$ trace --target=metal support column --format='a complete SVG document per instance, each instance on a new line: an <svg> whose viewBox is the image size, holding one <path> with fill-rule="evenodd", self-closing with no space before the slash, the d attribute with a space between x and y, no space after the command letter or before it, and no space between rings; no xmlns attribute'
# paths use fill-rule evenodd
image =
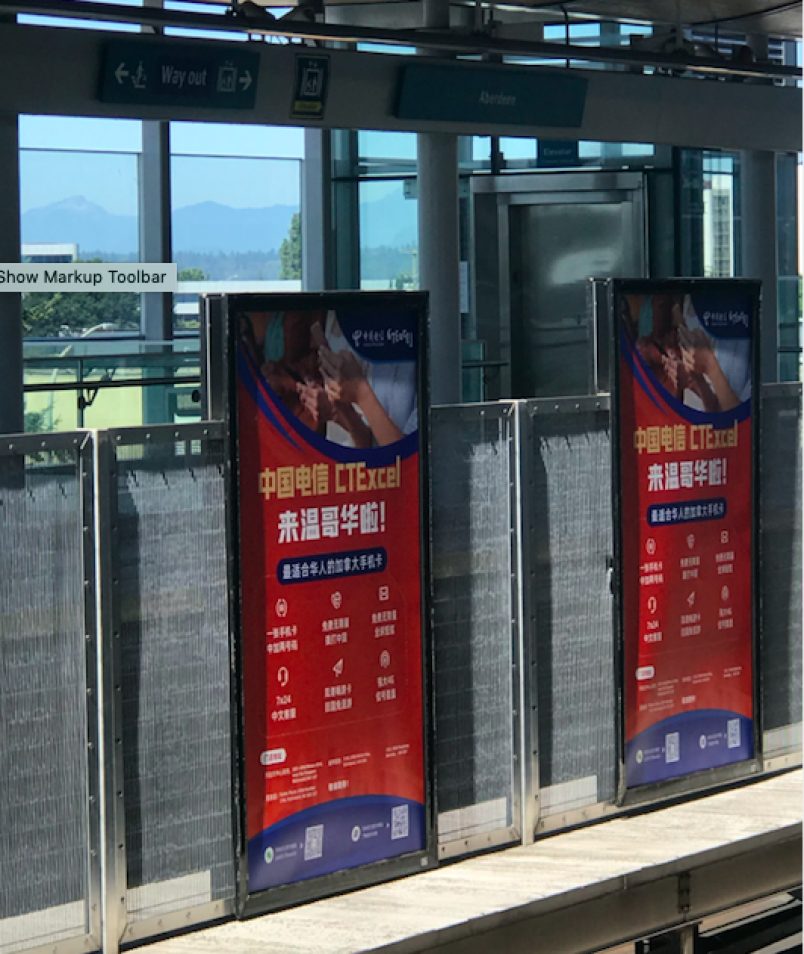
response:
<svg viewBox="0 0 804 954"><path fill-rule="evenodd" d="M142 121L142 147L139 188L139 200L140 260L147 263L169 262L172 257L170 179L170 146L168 122ZM171 292L146 292L141 294L141 334L146 341L163 342L173 339L173 297ZM143 423L161 423L166 421L167 405L167 389L163 386L151 386L143 389ZM143 376L165 377L171 373L170 366L151 365L143 369Z"/></svg>
<svg viewBox="0 0 804 954"><path fill-rule="evenodd" d="M763 384L779 381L779 365L778 356L779 338L777 296L778 290L776 191L776 156L775 152L743 151L741 158L742 276L748 278L753 278L762 280L762 303L760 337L761 362L760 373ZM749 44L758 60L766 60L768 55L767 37L749 37Z"/></svg>
<svg viewBox="0 0 804 954"><path fill-rule="evenodd" d="M168 122L142 121L142 148L139 189L139 199L140 261L147 263L171 262L170 146ZM172 294L167 292L148 292L142 294L141 331L146 340L172 340Z"/></svg>
<svg viewBox="0 0 804 954"><path fill-rule="evenodd" d="M761 379L764 384L778 381L778 347L779 343L777 303L776 155L772 152L742 152L742 239L743 261L742 273L744 277L760 279L762 283L761 349Z"/></svg>
<svg viewBox="0 0 804 954"><path fill-rule="evenodd" d="M302 278L304 291L321 291L335 287L332 230L332 162L331 135L329 130L306 128L304 132L304 160L302 170L302 221L301 226L302 248Z"/></svg>
<svg viewBox="0 0 804 954"><path fill-rule="evenodd" d="M0 295L0 433L21 433L24 429L22 306L20 293L7 292ZM18 121L16 116L0 117L0 167L3 171L4 188L0 192L0 261L8 263L19 262L21 252Z"/></svg>
<svg viewBox="0 0 804 954"><path fill-rule="evenodd" d="M333 207L333 238L334 242L333 257L334 287L340 289L360 289L360 242L359 219L358 150L357 132L352 130L333 130L331 136Z"/></svg>
<svg viewBox="0 0 804 954"><path fill-rule="evenodd" d="M460 323L458 170L457 165L457 137L451 134L428 133L418 135L419 221L419 263L421 288L430 292L430 381L431 400L434 405L461 402L461 327Z"/></svg>
<svg viewBox="0 0 804 954"><path fill-rule="evenodd" d="M430 392L433 405L461 402L461 325L460 321L458 141L456 135L444 133L418 134L418 158L417 169L419 190L418 209L420 287L430 293L429 314L430 348ZM423 28L449 30L449 0L424 0Z"/></svg>

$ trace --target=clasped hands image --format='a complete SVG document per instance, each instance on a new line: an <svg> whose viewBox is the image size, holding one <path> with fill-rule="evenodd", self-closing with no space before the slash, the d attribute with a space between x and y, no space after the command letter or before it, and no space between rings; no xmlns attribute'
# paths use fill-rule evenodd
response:
<svg viewBox="0 0 804 954"><path fill-rule="evenodd" d="M346 340L334 312L299 312L255 313L241 316L241 339L256 361L264 378L293 414L310 429L337 443L362 449L394 443L404 437L404 432L393 420L377 395L371 381L370 364L357 356Z"/></svg>
<svg viewBox="0 0 804 954"><path fill-rule="evenodd" d="M741 403L724 372L713 347L711 338L701 326L689 327L683 311L683 300L680 296L656 295L648 298L631 295L625 297L627 313L624 317L632 332L642 332L634 335L636 347L643 360L666 390L686 404L691 404L690 395L696 395L706 413L713 413L731 410ZM646 318L652 321L651 331L645 333ZM645 316L645 307L652 309L652 315Z"/></svg>

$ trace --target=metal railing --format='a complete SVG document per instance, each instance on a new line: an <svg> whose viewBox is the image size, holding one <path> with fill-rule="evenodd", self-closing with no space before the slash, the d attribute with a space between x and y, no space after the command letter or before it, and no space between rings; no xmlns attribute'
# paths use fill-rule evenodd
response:
<svg viewBox="0 0 804 954"><path fill-rule="evenodd" d="M201 418L200 395L201 378L198 350L185 350L185 341L175 351L171 342L152 344L131 340L131 353L121 351L119 342L107 353L95 341L90 351L82 341L82 350L74 354L74 345L69 345L55 354L26 355L24 390L26 397L26 417L33 430L44 432L93 425L114 426L197 421Z"/></svg>

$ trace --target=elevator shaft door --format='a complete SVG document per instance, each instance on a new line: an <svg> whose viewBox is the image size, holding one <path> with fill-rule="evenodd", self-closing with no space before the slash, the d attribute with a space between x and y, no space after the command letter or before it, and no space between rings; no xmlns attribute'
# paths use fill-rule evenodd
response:
<svg viewBox="0 0 804 954"><path fill-rule="evenodd" d="M588 302L588 278L593 277L641 277L644 273L644 234L640 197L629 193L597 198L580 194L567 201L509 205L510 262L511 386L514 398L589 394L594 376L594 338Z"/></svg>

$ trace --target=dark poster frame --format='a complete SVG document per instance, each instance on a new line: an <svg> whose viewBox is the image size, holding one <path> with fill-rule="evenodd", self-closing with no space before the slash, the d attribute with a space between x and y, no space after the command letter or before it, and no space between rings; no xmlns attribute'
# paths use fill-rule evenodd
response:
<svg viewBox="0 0 804 954"><path fill-rule="evenodd" d="M677 795L706 791L757 775L762 769L762 726L760 660L759 599L760 543L759 524L760 480L759 455L761 435L760 398L760 361L761 283L753 280L737 279L608 279L606 285L610 380L612 385L611 417L612 447L612 504L614 523L614 567L615 667L617 763L616 771L617 787L616 804L620 806L642 805ZM751 612L752 712L753 756L742 761L629 788L626 767L626 698L624 597L625 587L623 560L623 516L627 505L622 496L621 407L619 305L620 297L626 293L641 295L693 293L703 289L714 292L742 291L749 296L753 310L753 325L751 342L751 510L751 571L752 597Z"/></svg>
<svg viewBox="0 0 804 954"><path fill-rule="evenodd" d="M437 847L434 788L433 691L429 532L430 519L428 342L427 338L428 294L417 292L305 292L299 293L232 294L207 298L206 316L216 312L222 325L223 367L223 412L228 434L227 495L228 565L232 643L233 716L235 819L236 915L242 919L410 875L437 865ZM423 850L253 892L249 892L246 814L244 667L241 615L241 572L238 419L235 315L248 310L284 311L379 308L385 305L396 309L402 305L417 312L418 350L417 358L419 486L420 511L419 516L420 562L423 758L425 846Z"/></svg>

